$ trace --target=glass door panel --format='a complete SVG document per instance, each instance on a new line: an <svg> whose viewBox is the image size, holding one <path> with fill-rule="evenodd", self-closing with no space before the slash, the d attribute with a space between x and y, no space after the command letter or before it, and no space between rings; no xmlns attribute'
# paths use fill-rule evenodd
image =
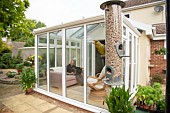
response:
<svg viewBox="0 0 170 113"><path fill-rule="evenodd" d="M49 78L50 92L57 94L62 95L62 31L55 31L57 32L52 32L51 31L49 40L54 40L54 43L50 44L49 55L50 65Z"/></svg>
<svg viewBox="0 0 170 113"><path fill-rule="evenodd" d="M83 49L82 45L84 37L84 28L82 27L78 27L74 28L68 29L66 31L66 64L66 82L65 80L66 86L66 96L69 98L82 102L84 101L84 86L83 88L84 83L82 71L83 65L83 59L82 61L83 53ZM73 64L75 65L73 67L72 63ZM70 63L71 65L69 65Z"/></svg>
<svg viewBox="0 0 170 113"><path fill-rule="evenodd" d="M87 25L87 32L86 47L87 45L86 52L86 66L87 80L87 84L90 83L89 80L94 80L88 78L98 77L96 76L99 72L100 74L102 70L105 65L105 58L100 55L97 50L94 44L93 45L94 41L99 41L100 43L105 45L105 30L104 23L97 23L95 24ZM87 85L87 102L88 104L107 109L107 105L105 103L103 106L103 102L104 98L103 92L97 91ZM107 88L101 90L105 92L105 90L108 94L109 87L105 87ZM100 86L104 85L101 80L101 85L99 82L99 86Z"/></svg>

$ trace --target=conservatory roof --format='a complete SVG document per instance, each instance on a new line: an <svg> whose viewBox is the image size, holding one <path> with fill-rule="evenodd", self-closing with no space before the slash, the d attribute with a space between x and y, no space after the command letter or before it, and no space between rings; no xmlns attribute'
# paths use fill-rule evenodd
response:
<svg viewBox="0 0 170 113"><path fill-rule="evenodd" d="M73 34L69 34L69 38L70 37L74 35L75 38L75 35L80 38L84 35L84 32L83 27L79 27L82 26L86 24L91 25L93 26L90 26L87 30L87 32L89 32L94 29L98 27L100 25L95 23L99 23L104 22L104 15L99 15L101 16L90 17L92 18L87 18L71 22L59 25L58 25L51 27L46 28L36 29L32 32L36 35L37 35L48 32L52 32L64 29L70 29L68 28L78 27L77 30L76 28ZM141 35L137 29L125 18L127 17L123 17L123 22L129 27L136 33L140 36Z"/></svg>

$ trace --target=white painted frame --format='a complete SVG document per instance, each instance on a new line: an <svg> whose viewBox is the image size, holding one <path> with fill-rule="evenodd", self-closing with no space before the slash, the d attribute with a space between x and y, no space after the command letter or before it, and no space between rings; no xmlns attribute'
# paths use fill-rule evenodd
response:
<svg viewBox="0 0 170 113"><path fill-rule="evenodd" d="M37 83L36 85L36 89L35 90L41 93L46 95L57 99L67 103L72 104L78 107L89 110L93 112L101 112L99 113L105 112L107 113L108 111L102 108L97 107L87 104L87 89L86 76L87 78L86 71L86 45L87 29L87 25L96 23L105 22L103 21L94 21L96 22L87 23L83 25L84 26L84 55L84 76L85 74L84 81L84 101L83 103L66 97L66 86L65 82L66 78L66 69L65 71L66 64L65 60L66 56L66 48L65 44L66 40L66 29L74 27L79 27L77 26L73 26L66 28L62 28L62 36L63 34L62 41L62 57L63 55L62 62L62 68L63 66L62 73L62 96L49 92L49 67L47 71L48 71L47 75L48 77L48 81L47 86L48 84L48 90L46 91L37 87ZM38 32L35 36L35 56L36 54L35 61L39 60L38 59L38 46L37 48L38 42L37 44L38 40L37 35L39 35L39 33ZM125 75L125 84L127 89L128 87L128 83L127 81L129 76L127 76L129 72L127 71L129 71L128 67L129 63L129 58L126 58L127 63L126 64L126 68L127 75ZM133 32L135 35L134 31L130 30L130 28L124 24L122 25L124 25L128 28L127 31L125 38L127 42L127 46L129 46L129 39L127 34L129 33L129 30L132 34L132 39L133 37ZM36 62L35 64L35 69L36 77L38 74L38 66ZM48 46L47 53L49 52L49 41L47 42ZM129 50L127 49L130 47L126 47L127 53L125 54L129 54ZM51 31L49 31L44 33L48 33L47 38L49 38L49 32L53 32ZM49 63L49 54L47 57L48 65ZM140 74L139 70L138 71L138 81L139 79L139 72ZM138 60L138 69L139 69L139 65L140 65ZM56 28L55 32L57 30ZM139 53L138 56L140 56ZM130 81L132 82L131 84L134 82ZM133 89L130 90L133 91ZM81 26L82 26L82 25L78 25ZM132 44L133 46L133 43ZM139 58L138 59L139 61ZM133 78L132 79L133 81ZM138 82L139 84L139 81Z"/></svg>

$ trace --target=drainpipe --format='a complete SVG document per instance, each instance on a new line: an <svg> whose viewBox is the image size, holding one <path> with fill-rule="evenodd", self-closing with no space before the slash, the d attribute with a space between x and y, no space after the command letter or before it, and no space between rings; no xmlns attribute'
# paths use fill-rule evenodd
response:
<svg viewBox="0 0 170 113"><path fill-rule="evenodd" d="M168 0L166 0L166 64L167 62L166 71L166 113L170 113L170 1Z"/></svg>
<svg viewBox="0 0 170 113"><path fill-rule="evenodd" d="M118 51L117 51L115 46L120 43L122 43L122 16L121 7L122 9L125 5L126 4L122 1L118 0L110 0L101 4L100 7L103 10L105 10L105 15L106 31L106 35L105 50L105 54L106 72L106 79L107 77L107 71L111 71L113 77L112 78L112 84L109 85L115 85L114 83L119 81L120 78L122 81L123 76L122 75L122 60L120 56L118 55ZM114 79L117 77L119 77L119 79Z"/></svg>

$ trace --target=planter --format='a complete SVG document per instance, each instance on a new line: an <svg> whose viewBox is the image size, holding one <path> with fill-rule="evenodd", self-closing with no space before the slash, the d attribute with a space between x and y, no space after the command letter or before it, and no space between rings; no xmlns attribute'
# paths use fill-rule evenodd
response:
<svg viewBox="0 0 170 113"><path fill-rule="evenodd" d="M22 69L17 69L19 75L22 71Z"/></svg>
<svg viewBox="0 0 170 113"><path fill-rule="evenodd" d="M165 113L165 111L160 110L156 110L156 113Z"/></svg>
<svg viewBox="0 0 170 113"><path fill-rule="evenodd" d="M136 108L135 113L150 113L148 111L144 111L139 109L137 109Z"/></svg>
<svg viewBox="0 0 170 113"><path fill-rule="evenodd" d="M143 112L144 113L157 113L157 111L148 109L144 109L146 108L150 108L148 107L144 106L146 107L141 108L143 107L136 107L137 110L141 112L138 113L142 112L141 113Z"/></svg>
<svg viewBox="0 0 170 113"><path fill-rule="evenodd" d="M34 92L32 88L28 88L27 90L26 88L25 94L28 95L35 93Z"/></svg>

